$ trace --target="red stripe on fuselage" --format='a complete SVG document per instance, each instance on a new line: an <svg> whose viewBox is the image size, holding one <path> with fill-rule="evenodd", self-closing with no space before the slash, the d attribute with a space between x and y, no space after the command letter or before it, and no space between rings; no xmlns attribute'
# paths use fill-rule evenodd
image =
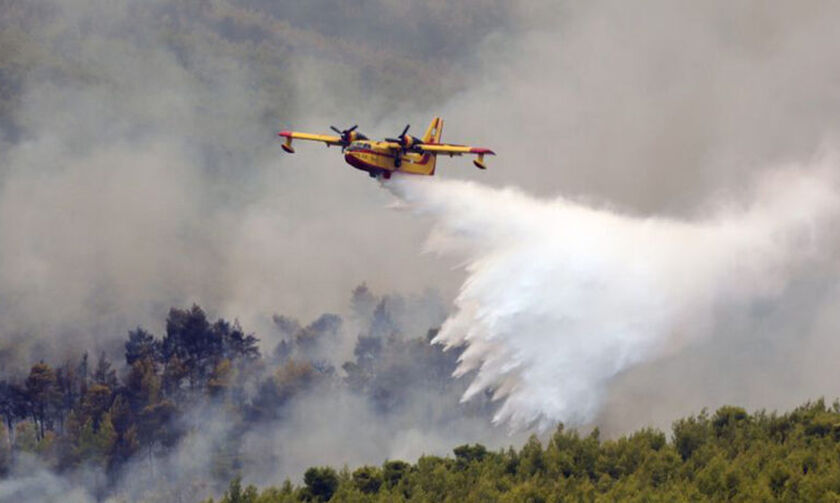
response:
<svg viewBox="0 0 840 503"><path fill-rule="evenodd" d="M362 160L354 156L350 153L345 153L345 161L352 166L356 168L364 171L373 172L383 171L384 169L378 166L373 165Z"/></svg>
<svg viewBox="0 0 840 503"><path fill-rule="evenodd" d="M347 152L345 158L354 154L358 153L362 153L376 155L392 159L396 157L392 154L368 149L360 149ZM431 153L425 152L419 161L411 161L412 164L417 165L426 165L431 158ZM360 162L366 162L361 160L360 160Z"/></svg>

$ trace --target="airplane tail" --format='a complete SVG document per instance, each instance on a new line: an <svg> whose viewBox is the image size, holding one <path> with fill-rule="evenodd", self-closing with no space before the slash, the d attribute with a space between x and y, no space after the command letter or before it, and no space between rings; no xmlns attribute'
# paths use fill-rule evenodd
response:
<svg viewBox="0 0 840 503"><path fill-rule="evenodd" d="M440 138L442 133L443 125L443 120L436 116L431 122L422 138L423 143L440 143Z"/></svg>
<svg viewBox="0 0 840 503"><path fill-rule="evenodd" d="M422 142L435 144L440 143L440 139L442 134L443 124L443 120L436 116L431 122L422 138ZM429 161L430 166L429 175L434 175L436 164L436 155L430 154L431 158Z"/></svg>

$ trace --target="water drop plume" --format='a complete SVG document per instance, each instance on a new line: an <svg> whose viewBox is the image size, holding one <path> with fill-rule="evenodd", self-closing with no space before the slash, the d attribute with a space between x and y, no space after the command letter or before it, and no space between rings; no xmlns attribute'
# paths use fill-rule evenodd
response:
<svg viewBox="0 0 840 503"><path fill-rule="evenodd" d="M472 182L408 177L395 178L385 185L399 198L399 204L433 219L434 225L426 246L429 251L462 257L465 277L451 314L433 342L449 347L466 346L455 374L472 379L463 400L490 389L500 404L493 421L508 424L511 429L547 428L559 421L575 425L593 421L602 404L611 379L621 372L713 331L715 310L723 306L741 306L780 294L796 272L830 248L829 228L840 208L831 159L826 158L810 166L766 171L740 203L715 204L702 216L689 220L634 216L583 204L561 197L549 200L532 197L514 188L493 188Z"/></svg>

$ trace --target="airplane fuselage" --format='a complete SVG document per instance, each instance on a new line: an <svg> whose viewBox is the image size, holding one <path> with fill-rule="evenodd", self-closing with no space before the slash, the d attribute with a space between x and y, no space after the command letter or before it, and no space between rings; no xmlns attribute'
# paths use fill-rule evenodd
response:
<svg viewBox="0 0 840 503"><path fill-rule="evenodd" d="M403 153L377 144L385 142L367 141L354 141L345 150L345 161L353 167L367 172L372 176L384 175L388 179L391 173L397 171L411 174L430 175L434 174L436 159L436 155L427 152L421 153L408 151Z"/></svg>

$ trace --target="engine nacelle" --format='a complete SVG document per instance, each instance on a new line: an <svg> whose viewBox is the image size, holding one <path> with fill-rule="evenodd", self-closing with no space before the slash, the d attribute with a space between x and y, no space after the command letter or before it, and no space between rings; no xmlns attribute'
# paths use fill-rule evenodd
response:
<svg viewBox="0 0 840 503"><path fill-rule="evenodd" d="M404 148L409 149L418 144L422 143L421 139L411 135L406 134L402 138L402 144Z"/></svg>
<svg viewBox="0 0 840 503"><path fill-rule="evenodd" d="M357 131L349 131L343 139L348 145L353 142L360 140L368 140L367 136Z"/></svg>

